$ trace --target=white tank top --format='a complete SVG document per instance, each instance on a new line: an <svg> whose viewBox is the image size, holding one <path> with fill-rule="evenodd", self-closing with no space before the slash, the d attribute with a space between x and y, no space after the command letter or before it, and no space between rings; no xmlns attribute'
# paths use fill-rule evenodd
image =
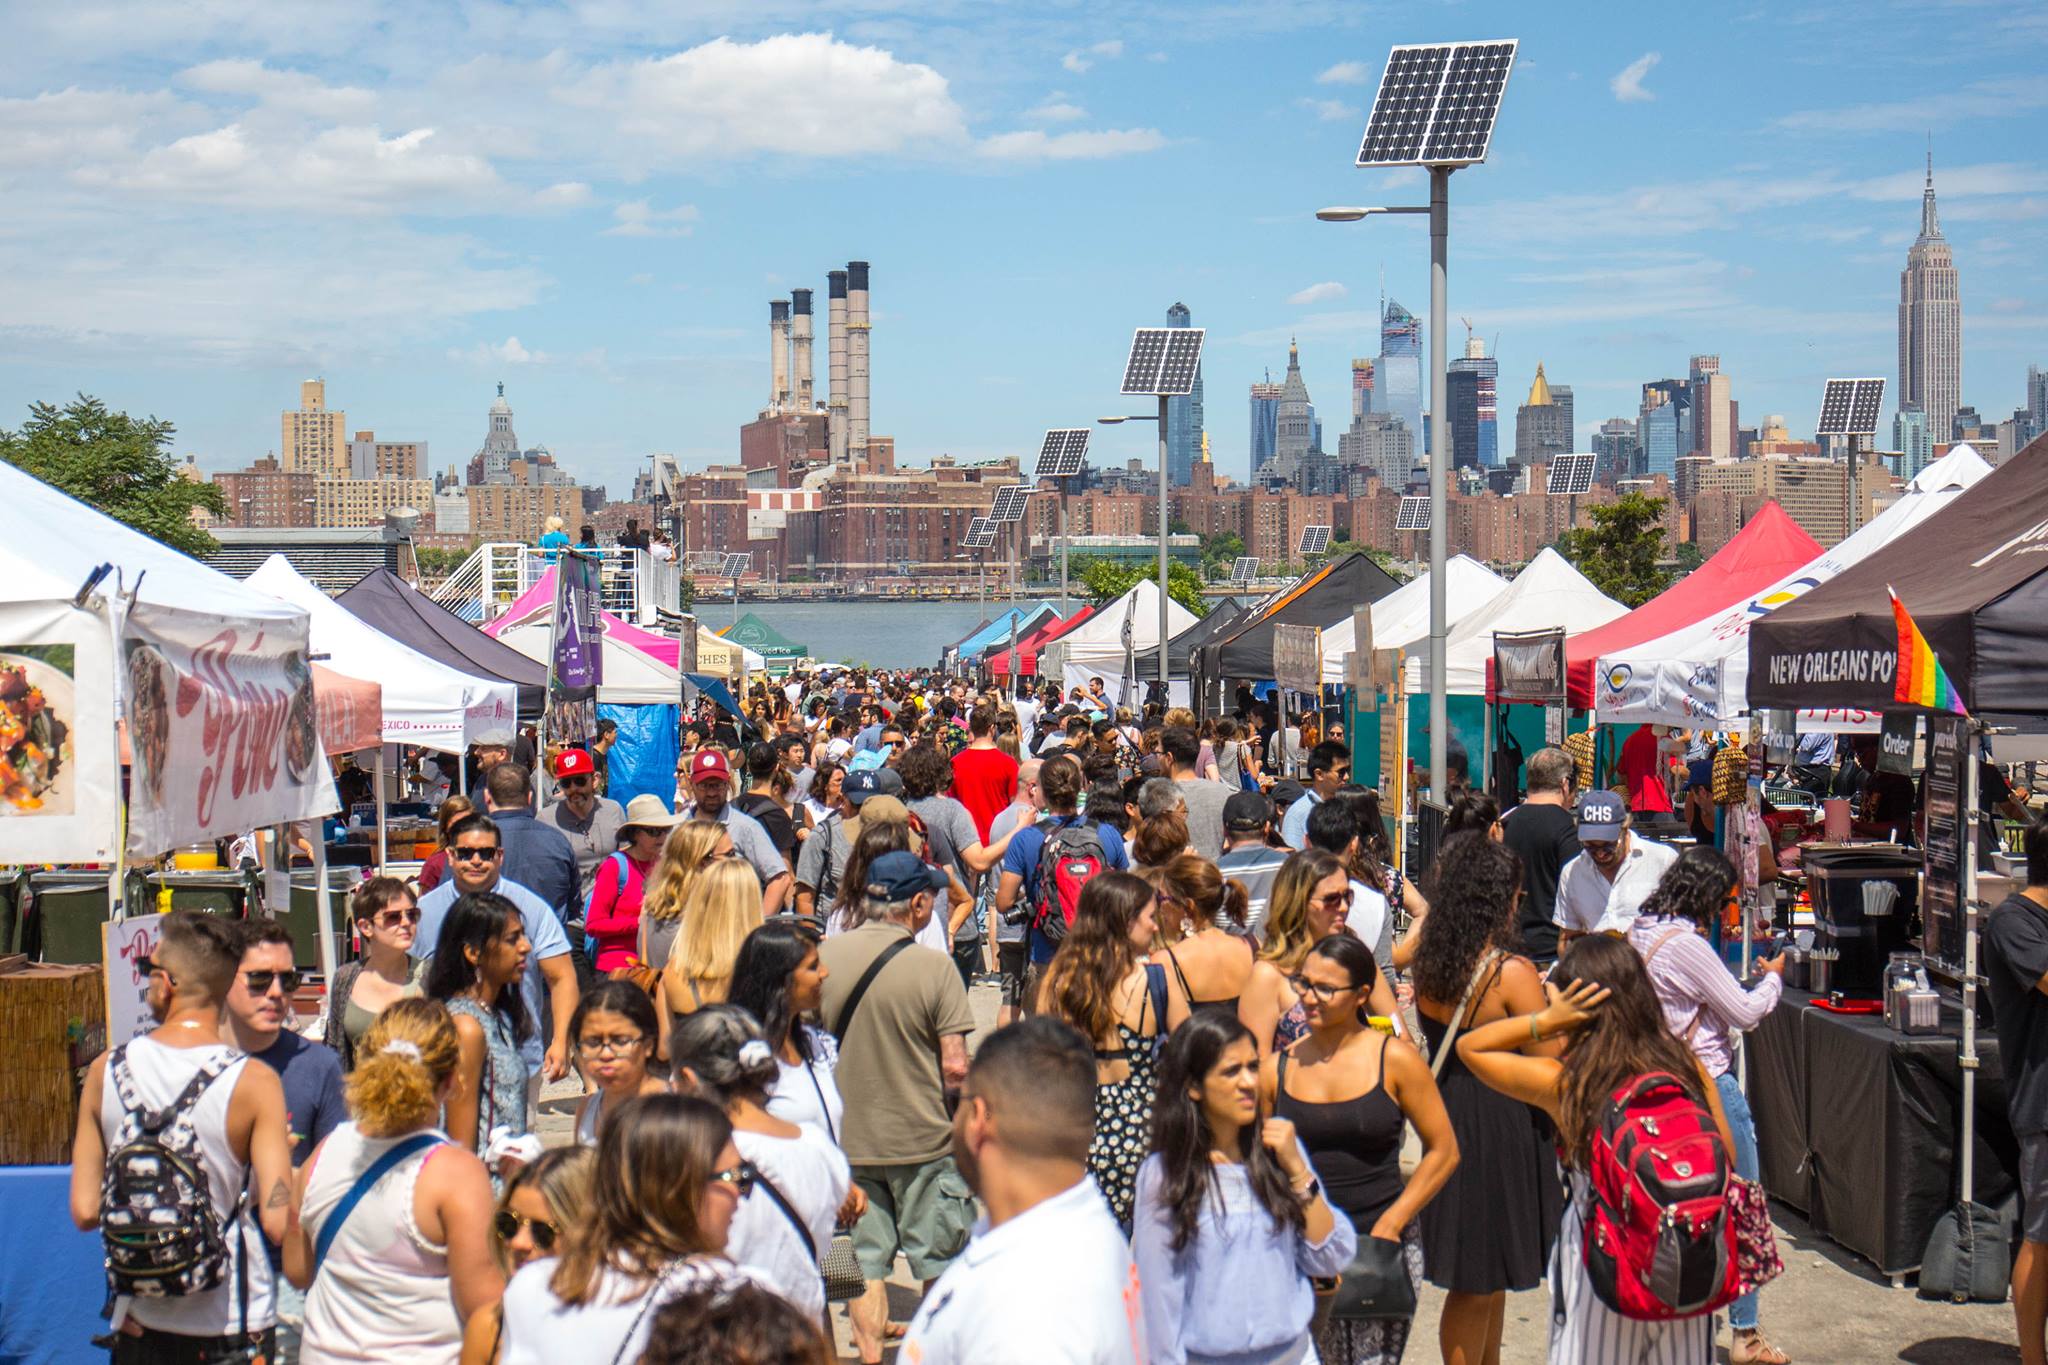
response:
<svg viewBox="0 0 2048 1365"><path fill-rule="evenodd" d="M306 1298L305 1326L299 1360L305 1365L324 1365L328 1362L377 1362L381 1365L453 1365L460 1353L462 1326L453 1304L445 1247L429 1241L416 1226L414 1189L421 1169L440 1149L436 1146L402 1160L363 1195L338 1232ZM334 1130L316 1154L302 1204L301 1222L316 1244L330 1214L367 1168L398 1143L412 1138L370 1139L351 1121Z"/></svg>
<svg viewBox="0 0 2048 1365"><path fill-rule="evenodd" d="M226 1060L228 1064L194 1104L191 1116L217 1220L225 1220L249 1181L249 1165L236 1156L228 1140L227 1118L230 1102L248 1059L227 1044L175 1049L143 1035L126 1044L127 1069L141 1103L152 1109L169 1105L202 1069ZM231 1260L222 1286L203 1293L166 1298L140 1297L128 1300L130 1317L140 1325L158 1331L196 1337L222 1336L243 1331L238 1280L243 1262L247 1271L247 1329L258 1332L275 1324L273 1273L253 1213L253 1195L227 1238ZM110 1074L104 1078L100 1125L111 1156L125 1112Z"/></svg>

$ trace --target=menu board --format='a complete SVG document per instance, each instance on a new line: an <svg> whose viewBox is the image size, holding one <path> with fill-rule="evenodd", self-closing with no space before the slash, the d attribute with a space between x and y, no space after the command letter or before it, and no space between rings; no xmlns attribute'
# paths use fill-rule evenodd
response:
<svg viewBox="0 0 2048 1365"><path fill-rule="evenodd" d="M1959 716L1929 716L1928 721L1928 760L1926 772L1926 827L1924 843L1924 884L1921 898L1925 954L1960 972L1965 961L1964 873L1970 817L1964 807L1969 721Z"/></svg>

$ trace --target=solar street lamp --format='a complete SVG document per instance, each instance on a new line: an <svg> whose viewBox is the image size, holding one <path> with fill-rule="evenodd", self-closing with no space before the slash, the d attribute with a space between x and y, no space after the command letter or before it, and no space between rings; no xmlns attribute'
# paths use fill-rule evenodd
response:
<svg viewBox="0 0 2048 1365"><path fill-rule="evenodd" d="M1151 420L1158 426L1158 636L1157 671L1163 703L1169 697L1169 664L1167 643L1170 632L1169 601L1169 504L1168 445L1169 397L1191 394L1198 370L1205 328L1140 328L1135 331L1120 392L1130 395L1156 395L1157 414L1098 418L1103 424Z"/></svg>
<svg viewBox="0 0 2048 1365"><path fill-rule="evenodd" d="M1319 221L1354 222L1383 213L1429 213L1431 245L1430 359L1432 384L1429 483L1430 632L1427 655L1430 668L1429 727L1431 797L1440 802L1446 800L1448 723L1447 692L1446 499L1450 452L1445 331L1447 324L1448 179L1455 168L1484 162L1519 40L1392 47L1355 164L1359 168L1421 166L1430 172L1430 199L1427 206L1337 206L1317 211Z"/></svg>
<svg viewBox="0 0 2048 1365"><path fill-rule="evenodd" d="M1081 473L1084 466L1090 429L1082 428L1051 429L1046 432L1034 474L1034 479L1054 481L1059 496L1060 586L1061 613L1063 617L1069 612L1068 566L1069 539L1067 529L1067 482Z"/></svg>

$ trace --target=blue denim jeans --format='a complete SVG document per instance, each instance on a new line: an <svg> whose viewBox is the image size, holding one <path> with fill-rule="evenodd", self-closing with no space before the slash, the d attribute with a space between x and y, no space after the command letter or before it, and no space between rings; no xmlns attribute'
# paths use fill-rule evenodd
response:
<svg viewBox="0 0 2048 1365"><path fill-rule="evenodd" d="M1753 1182L1760 1181L1760 1166L1753 1116L1732 1068L1716 1078L1717 1089L1735 1146L1735 1162L1737 1174ZM1751 1292L1736 1299L1728 1310L1731 1328L1740 1331L1752 1330L1758 1326L1757 1293Z"/></svg>

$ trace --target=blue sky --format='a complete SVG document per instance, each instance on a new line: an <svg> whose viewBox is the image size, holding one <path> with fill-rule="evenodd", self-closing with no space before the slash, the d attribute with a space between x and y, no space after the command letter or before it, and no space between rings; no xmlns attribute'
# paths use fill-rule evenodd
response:
<svg viewBox="0 0 2048 1365"><path fill-rule="evenodd" d="M650 451L676 451L691 465L737 458L736 429L766 400L766 301L806 284L818 291L822 388L824 273L855 257L873 262L873 425L910 461L1034 451L1042 430L1112 412L1128 333L1182 299L1206 327L1207 426L1223 473L1246 468L1246 384L1281 366L1294 334L1332 446L1345 418L1348 358L1375 353L1378 287L1425 314L1427 237L1420 218L1317 225L1319 204L1410 202L1425 192L1419 172L1360 172L1350 165L1386 49L1394 43L1516 36L1523 40L1490 164L1454 176L1451 309L1499 347L1504 449L1536 363L1576 390L1580 428L1635 409L1641 381L1683 373L1689 353L1718 352L1747 424L1772 411L1809 430L1827 374L1894 374L1896 277L1916 228L1926 134L1965 301L1964 401L2001 416L2020 402L2027 363L2048 364L2048 8L1976 1L1728 6L1373 5L1315 1L1007 5L960 0L458 3L74 0L11 10L0 66L0 424L17 425L29 401L89 390L120 407L170 418L207 468L236 468L271 448L300 378L321 374L352 427L430 442L437 467L466 459L482 439L493 382L505 380L521 436L619 494ZM1146 432L1101 430L1100 457L1150 456Z"/></svg>

